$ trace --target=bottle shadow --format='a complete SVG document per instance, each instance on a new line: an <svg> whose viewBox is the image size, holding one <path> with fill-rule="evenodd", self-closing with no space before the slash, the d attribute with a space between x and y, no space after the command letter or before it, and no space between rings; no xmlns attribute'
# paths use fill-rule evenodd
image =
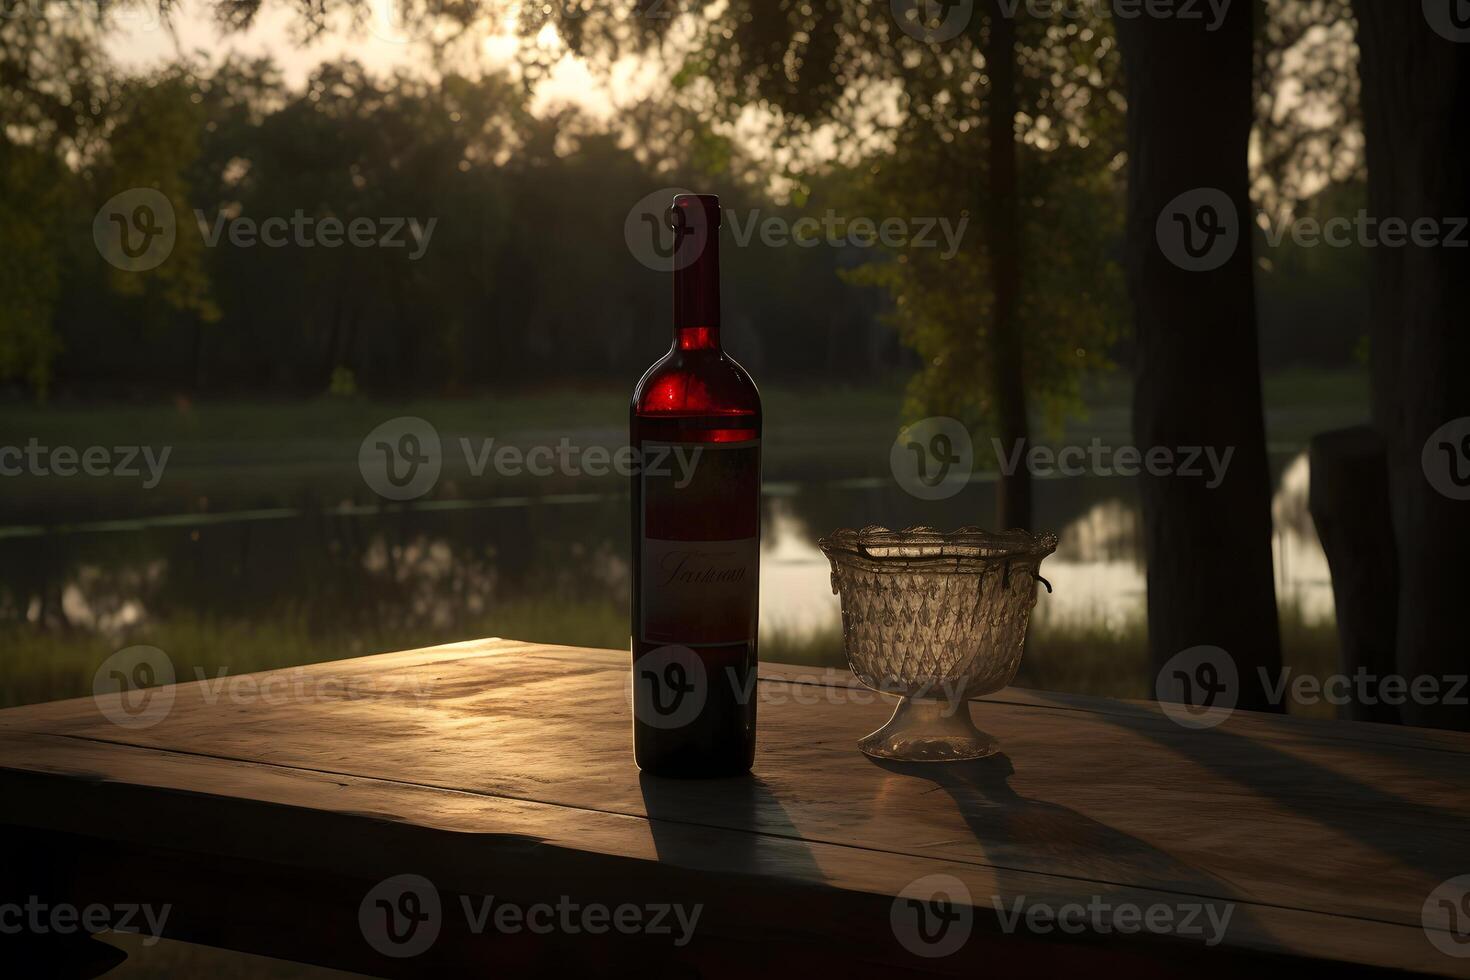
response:
<svg viewBox="0 0 1470 980"><path fill-rule="evenodd" d="M814 883L826 880L810 847L766 782L754 775L715 779L665 779L640 771L639 783L658 859L690 867L711 859L690 827L722 830L719 840L719 863L752 874L776 872Z"/></svg>

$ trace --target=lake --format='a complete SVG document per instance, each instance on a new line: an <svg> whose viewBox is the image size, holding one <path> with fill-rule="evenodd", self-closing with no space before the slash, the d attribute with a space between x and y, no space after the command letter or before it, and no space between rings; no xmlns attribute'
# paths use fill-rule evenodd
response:
<svg viewBox="0 0 1470 980"><path fill-rule="evenodd" d="M626 640L625 609L629 586L628 502L621 479L473 481L447 463L436 492L414 501L385 503L360 482L342 478L340 461L305 453L268 475L247 451L225 450L233 469L195 447L195 458L147 492L72 483L67 494L33 481L0 530L0 624L12 647L40 644L39 651L5 658L7 702L86 692L87 668L123 644L160 645L182 664L235 672L492 634L540 640L622 646ZM760 608L764 657L779 657L784 647L817 644L817 659L840 663L837 602L816 539L840 526L986 523L993 510L993 474L979 473L951 499L927 502L908 494L874 461L881 443L869 454L850 454L844 466L822 460L795 479L766 479ZM1093 475L1036 480L1036 524L1058 531L1061 546L1041 569L1056 591L1039 599L1035 629L1140 633L1145 587L1135 481ZM1330 626L1334 613L1327 566L1306 511L1307 463L1302 451L1273 453L1276 574L1279 599L1307 624Z"/></svg>

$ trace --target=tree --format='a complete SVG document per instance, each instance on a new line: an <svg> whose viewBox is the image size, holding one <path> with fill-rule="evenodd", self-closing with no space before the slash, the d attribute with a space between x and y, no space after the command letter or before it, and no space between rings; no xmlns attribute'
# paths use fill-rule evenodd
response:
<svg viewBox="0 0 1470 980"><path fill-rule="evenodd" d="M62 158L90 161L104 111L107 78L101 62L98 36L102 15L95 7L82 6L77 17L46 17L43 6L23 0L0 13L0 120L0 177L6 190L0 209L0 253L7 257L0 273L0 382L19 377L42 398L51 384L53 363L63 346L51 325L61 295L62 269L68 258L63 230L56 218L80 188Z"/></svg>
<svg viewBox="0 0 1470 980"><path fill-rule="evenodd" d="M930 21L926 4L856 4L830 0L772 5L739 0L728 4L699 4L666 21L649 10L577 5L546 8L522 22L523 33L539 37L550 22L574 49L609 64L629 49L660 51L673 66L674 102L700 117L728 127L750 110L777 120L772 158L798 188L829 163L902 175L906 189L889 180L882 199L911 215L914 202L935 200L929 189L953 192L941 202L952 216L967 215L978 242L942 273L924 257L890 256L910 268L872 271L867 278L894 290L904 335L921 353L924 366L912 389L911 409L988 425L1008 453L1030 437L1028 395L1040 395L1052 409L1074 391L1083 368L1103 363L1106 315L1042 326L1029 318L1047 305L1032 294L1024 219L1020 154L1031 164L1057 148L1106 147L1115 106L1110 97L1112 74L1102 68L1113 45L1104 24L1062 16L1037 20L989 0L967 21L969 5L949 5ZM1030 473L1022 466L1002 475L997 520L1003 527L1031 525ZM1108 263L1096 260L1073 285L1074 296L1107 293ZM555 52L528 46L531 67L544 72ZM677 148L680 128L673 126L662 145ZM839 148L826 159L812 149L823 144ZM1053 187L1032 182L1037 199ZM922 282L937 294L907 288ZM1036 375L1055 383L1037 386Z"/></svg>
<svg viewBox="0 0 1470 980"><path fill-rule="evenodd" d="M197 152L197 109L187 101L186 70L170 70L147 82L124 82L112 71L101 42L112 10L108 3L81 3L62 11L27 1L0 15L0 112L7 123L0 131L0 167L12 198L0 212L0 244L14 260L0 281L0 381L22 377L33 392L44 398L52 379L54 362L66 346L54 328L58 312L69 300L64 285L79 261L73 242L89 233L90 216L113 195L124 190L146 189L167 198L177 221L188 198L183 173ZM216 316L202 272L200 251L184 235L170 262L158 269L109 275L104 281L116 294L138 297L147 322L167 322L180 312L207 320Z"/></svg>
<svg viewBox="0 0 1470 980"><path fill-rule="evenodd" d="M1470 358L1470 247L1389 246L1385 243L1372 250L1371 356L1373 419L1386 448L1390 510L1398 561L1397 650L1399 672L1410 679L1464 677L1469 663L1460 627L1468 584L1464 553L1470 538L1470 508L1463 491L1470 456L1470 388L1463 375ZM1470 153L1470 33L1451 19L1454 4L1426 5L1389 0L1354 0L1358 20L1370 212L1379 222L1435 220L1448 234L1456 216L1470 215L1470 186L1464 177ZM1470 711L1465 706L1414 697L1405 702L1403 713L1407 722L1470 730Z"/></svg>
<svg viewBox="0 0 1470 980"><path fill-rule="evenodd" d="M51 382L53 361L63 346L51 326L60 291L66 251L54 215L64 213L76 186L56 157L37 148L0 143L0 182L7 190L0 202L0 253L6 257L0 265L0 380L22 377L33 391L44 398Z"/></svg>
<svg viewBox="0 0 1470 980"><path fill-rule="evenodd" d="M1142 472L1140 479L1147 568L1150 655L1156 671L1177 653L1202 644L1224 648L1239 670L1240 707L1271 709L1261 672L1273 677L1282 665L1271 549L1270 479L1266 452L1253 290L1251 244L1241 225L1251 210L1247 153L1252 124L1252 5L1234 4L1217 30L1207 31L1199 22L1157 17L1119 18L1117 26L1127 80L1129 166L1127 264L1135 326L1133 437L1141 450L1195 446L1234 451L1222 483L1211 490L1202 479ZM1160 218L1166 232L1180 234L1179 245L1197 246L1199 232L1225 257L1215 269L1189 269L1189 253L1165 254ZM1227 224L1234 229L1236 247L1220 236Z"/></svg>
<svg viewBox="0 0 1470 980"><path fill-rule="evenodd" d="M1026 386L1018 310L1021 294L1022 240L1019 232L1016 124L1018 109L1016 70L1016 24L1003 10L1001 0L989 12L984 52L989 72L992 104L988 116L988 223L990 278L994 298L992 332L994 343L990 380L994 393L995 423L1002 446L1024 446L1029 440ZM1030 468L1023 466L1003 475L998 484L997 525L1002 528L1032 528L1032 498Z"/></svg>

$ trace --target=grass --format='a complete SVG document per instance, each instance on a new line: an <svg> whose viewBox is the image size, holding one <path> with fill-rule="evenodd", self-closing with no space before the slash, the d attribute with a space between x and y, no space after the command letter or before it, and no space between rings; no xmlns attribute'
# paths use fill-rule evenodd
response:
<svg viewBox="0 0 1470 980"><path fill-rule="evenodd" d="M1120 630L1099 625L1034 623L1029 635L1026 652L1013 684L1025 688L1126 699L1150 699L1154 694L1147 649L1145 624L1141 620L1128 623ZM1295 607L1285 606L1279 611L1284 662L1293 673L1324 677L1337 669L1338 641L1334 624L1306 622ZM764 636L760 653L763 660L818 666L845 667L840 631L836 629L796 637ZM1307 717L1333 718L1333 707L1321 701L1314 705L1290 705L1291 714Z"/></svg>
<svg viewBox="0 0 1470 980"><path fill-rule="evenodd" d="M628 390L621 388L570 388L459 397L374 400L324 397L294 401L177 401L127 405L75 403L10 405L0 426L0 441L17 442L34 436L42 443L171 445L186 456L203 458L217 448L247 450L340 443L356 448L362 437L383 421L404 415L428 419L441 434L483 434L506 438L605 429L622 435L627 423ZM783 421L783 430L800 435L811 429L830 436L835 427L869 424L890 428L898 421L903 391L897 385L860 388L836 386L816 389L768 387L761 392L766 419Z"/></svg>
<svg viewBox="0 0 1470 980"><path fill-rule="evenodd" d="M22 445L33 437L46 446L136 445L171 446L171 473L196 473L227 469L232 480L244 468L270 471L326 464L336 471L344 461L355 479L358 446L365 435L384 421L405 415L426 418L446 441L446 466L456 465L456 437L488 437L523 447L569 436L576 444L615 445L624 438L628 398L625 388L582 387L533 392L499 392L461 397L375 400L324 397L294 401L177 401L122 405L79 403L10 405L0 420L0 445ZM903 390L894 383L857 388L769 386L761 392L767 427L767 473L774 480L827 471L835 460L865 459L889 443L902 416ZM1360 420L1368 411L1367 373L1355 370L1277 372L1264 380L1270 439L1276 442L1300 443L1317 431ZM1090 380L1083 391L1087 409L1054 438L1038 429L1036 438L1053 443L1084 441L1096 435L1115 443L1128 440L1131 383L1126 373L1115 371ZM13 489L25 489L31 481L21 478Z"/></svg>
<svg viewBox="0 0 1470 980"><path fill-rule="evenodd" d="M618 603L539 599L509 602L465 626L433 636L421 631L313 634L300 611L287 610L242 622L186 617L150 622L146 634L105 636L96 633L44 631L22 624L0 625L0 707L88 695L96 669L109 655L133 643L146 643L168 653L179 680L240 674L492 635L540 642L619 649L627 649L627 611ZM1015 684L1028 688L1121 698L1149 698L1153 691L1142 621L1115 630L1093 625L1036 623ZM1324 676L1336 669L1337 641L1334 625L1307 623L1293 607L1282 608L1281 623L1285 661L1295 673ZM766 661L843 668L846 663L839 629L810 632L767 631L761 637L760 655ZM1331 718L1330 705L1293 706L1292 713Z"/></svg>
<svg viewBox="0 0 1470 980"><path fill-rule="evenodd" d="M503 603L495 611L458 628L434 633L416 629L358 631L309 629L304 609L283 608L248 620L222 620L190 616L151 620L145 630L107 635L86 631L39 630L23 623L0 623L0 707L90 694L93 676L103 661L118 650L136 643L157 647L168 655L180 680L217 676L221 671L233 675L419 647L485 636L501 636L583 646L627 647L627 609L608 603L565 602L547 598Z"/></svg>

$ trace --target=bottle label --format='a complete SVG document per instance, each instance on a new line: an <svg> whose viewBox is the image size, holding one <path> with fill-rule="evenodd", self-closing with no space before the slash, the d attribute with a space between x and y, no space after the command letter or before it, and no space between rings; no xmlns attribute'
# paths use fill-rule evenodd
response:
<svg viewBox="0 0 1470 980"><path fill-rule="evenodd" d="M643 442L640 615L643 642L692 646L744 643L754 639L758 601L760 473L759 440L734 443Z"/></svg>

